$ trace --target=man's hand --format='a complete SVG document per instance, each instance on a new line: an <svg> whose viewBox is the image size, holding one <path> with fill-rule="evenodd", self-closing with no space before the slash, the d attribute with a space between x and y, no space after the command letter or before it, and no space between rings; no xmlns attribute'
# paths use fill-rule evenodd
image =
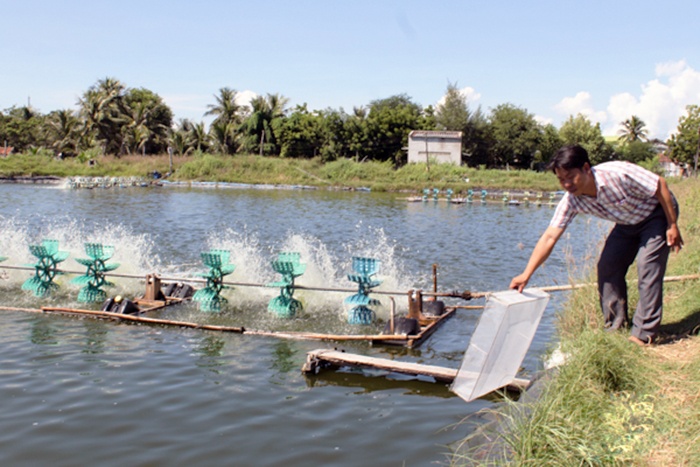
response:
<svg viewBox="0 0 700 467"><path fill-rule="evenodd" d="M512 278L509 288L518 290L518 292L522 292L525 287L529 281L529 276L524 273Z"/></svg>
<svg viewBox="0 0 700 467"><path fill-rule="evenodd" d="M675 252L679 252L684 244L677 224L674 223L669 226L666 233L667 241L667 245Z"/></svg>

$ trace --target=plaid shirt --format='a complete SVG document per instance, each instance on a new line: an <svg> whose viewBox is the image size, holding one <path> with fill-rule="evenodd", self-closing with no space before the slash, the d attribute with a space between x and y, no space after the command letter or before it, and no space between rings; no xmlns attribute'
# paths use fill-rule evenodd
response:
<svg viewBox="0 0 700 467"><path fill-rule="evenodd" d="M578 213L585 213L620 224L627 225L637 224L647 218L658 205L658 201L655 196L658 188L659 176L637 165L628 162L615 161L599 164L592 168L596 186L596 197L584 195L576 196L567 192L558 204L553 217L549 225L555 227L566 228Z"/></svg>

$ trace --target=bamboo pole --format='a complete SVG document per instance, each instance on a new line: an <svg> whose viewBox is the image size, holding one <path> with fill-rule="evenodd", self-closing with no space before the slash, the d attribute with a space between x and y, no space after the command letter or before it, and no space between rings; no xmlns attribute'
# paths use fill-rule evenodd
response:
<svg viewBox="0 0 700 467"><path fill-rule="evenodd" d="M245 335L252 335L272 337L302 340L326 340L349 341L396 341L411 340L418 337L415 335L382 335L378 334L368 335L360 335L348 334L342 335L318 333L292 332L267 331L257 330L247 330L243 331Z"/></svg>
<svg viewBox="0 0 700 467"><path fill-rule="evenodd" d="M218 331L225 332L243 333L246 330L242 327L238 327L211 325L181 321L170 320L133 315L124 314L101 311L67 308L61 307L42 307L40 311L51 313L56 313L75 314L93 316L106 319L114 319L122 321L127 321L183 327Z"/></svg>

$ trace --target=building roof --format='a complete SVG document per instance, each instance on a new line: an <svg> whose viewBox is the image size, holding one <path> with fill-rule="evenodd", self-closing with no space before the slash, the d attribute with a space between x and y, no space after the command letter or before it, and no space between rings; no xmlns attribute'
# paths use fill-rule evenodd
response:
<svg viewBox="0 0 700 467"><path fill-rule="evenodd" d="M436 131L418 130L414 130L409 133L409 138L420 137L429 137L452 138L462 138L462 132L456 131Z"/></svg>

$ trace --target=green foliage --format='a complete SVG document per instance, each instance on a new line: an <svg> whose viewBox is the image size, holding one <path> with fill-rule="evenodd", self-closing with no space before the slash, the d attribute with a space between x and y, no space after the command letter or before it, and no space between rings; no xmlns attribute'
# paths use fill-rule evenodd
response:
<svg viewBox="0 0 700 467"><path fill-rule="evenodd" d="M86 163L91 160L96 160L100 155L100 149L94 147L92 148L86 149L80 152L77 157L77 160L82 163Z"/></svg>
<svg viewBox="0 0 700 467"><path fill-rule="evenodd" d="M17 153L27 150L33 146L42 146L44 142L43 136L44 134L43 128L44 122L43 118L33 109L29 107L23 107L19 108L13 107L10 109L6 110L6 115L0 116L0 144L6 144L13 147Z"/></svg>
<svg viewBox="0 0 700 467"><path fill-rule="evenodd" d="M349 182L364 182L384 179L388 181L395 178L392 161L373 161L362 163L357 163L353 162L349 159L339 159L323 165L320 171L320 176L324 179L334 182L346 183Z"/></svg>
<svg viewBox="0 0 700 467"><path fill-rule="evenodd" d="M661 176L664 176L664 170L659 162L658 157L653 156L645 160L641 160L636 163L642 167Z"/></svg>
<svg viewBox="0 0 700 467"><path fill-rule="evenodd" d="M679 118L679 123L677 127L677 131L667 142L670 152L670 156L673 160L693 164L696 156L700 150L700 106L696 105L687 105L686 110L687 114Z"/></svg>
<svg viewBox="0 0 700 467"><path fill-rule="evenodd" d="M465 131L471 116L467 103L466 97L461 93L456 84L449 83L444 98L444 102L438 105L435 117L436 128L440 130L453 131Z"/></svg>
<svg viewBox="0 0 700 467"><path fill-rule="evenodd" d="M556 151L561 148L564 144L560 136L559 130L551 124L548 124L543 127L542 134L542 138L535 157L534 163L543 165L549 162L549 161Z"/></svg>
<svg viewBox="0 0 700 467"><path fill-rule="evenodd" d="M508 165L527 169L533 161L534 155L542 139L542 131L533 115L521 108L508 104L502 104L493 109L490 117L491 129L491 135L493 142L491 153L492 158L490 162L492 166L503 167Z"/></svg>
<svg viewBox="0 0 700 467"><path fill-rule="evenodd" d="M321 146L321 117L308 111L306 104L295 107L293 112L280 124L279 133L279 138L281 142L280 157L304 158L311 158L316 156Z"/></svg>
<svg viewBox="0 0 700 467"><path fill-rule="evenodd" d="M599 123L593 125L588 118L579 113L576 117L572 116L562 125L559 131L559 136L565 145L580 145L586 149L589 155L591 161L593 165L603 162L611 160L612 156L612 148L605 140L602 134Z"/></svg>
<svg viewBox="0 0 700 467"><path fill-rule="evenodd" d="M226 162L222 156L217 156L208 154L204 154L184 164L178 169L178 177L194 180L210 180L221 174L222 170L226 167Z"/></svg>
<svg viewBox="0 0 700 467"><path fill-rule="evenodd" d="M121 121L122 127L121 131L124 137L124 142L129 152L140 151L144 154L164 153L168 145L168 132L172 125L173 115L171 110L163 101L161 97L149 90L142 88L128 89L124 95Z"/></svg>
<svg viewBox="0 0 700 467"><path fill-rule="evenodd" d="M639 140L633 140L635 141L628 142L620 146L616 154L618 160L623 160L638 164L649 159L655 159L656 152L652 144Z"/></svg>
<svg viewBox="0 0 700 467"><path fill-rule="evenodd" d="M367 142L369 151L368 155L372 160L389 161L399 163L405 160L405 154L403 149L407 144L409 131L427 128L421 128L421 108L405 95L396 95L391 97L371 102L369 114L366 121L369 138Z"/></svg>
<svg viewBox="0 0 700 467"><path fill-rule="evenodd" d="M278 136L279 120L283 118L285 113L285 107L289 99L278 94L267 94L267 97L257 96L251 100L251 114L246 118L241 127L242 139L242 150L249 152L258 152L260 156L267 154L279 154Z"/></svg>

